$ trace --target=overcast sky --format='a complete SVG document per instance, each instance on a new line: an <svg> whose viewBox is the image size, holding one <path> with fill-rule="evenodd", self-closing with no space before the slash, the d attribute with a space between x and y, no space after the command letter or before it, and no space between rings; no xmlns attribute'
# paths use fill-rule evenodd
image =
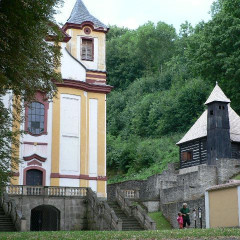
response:
<svg viewBox="0 0 240 240"><path fill-rule="evenodd" d="M157 22L162 21L173 25L178 30L181 24L188 20L193 26L202 20L206 21L210 19L210 7L214 0L83 0L90 13L106 24L128 27L133 29L149 21ZM60 12L56 17L57 22L61 23L65 23L69 16L76 0L65 0L65 3L63 7L59 9Z"/></svg>

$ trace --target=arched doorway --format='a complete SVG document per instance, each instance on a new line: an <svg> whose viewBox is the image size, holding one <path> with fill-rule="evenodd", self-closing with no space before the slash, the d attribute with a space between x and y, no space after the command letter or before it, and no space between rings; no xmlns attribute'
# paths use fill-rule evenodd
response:
<svg viewBox="0 0 240 240"><path fill-rule="evenodd" d="M43 172L39 170L35 169L31 169L26 172L26 185L31 186L42 186L43 184Z"/></svg>
<svg viewBox="0 0 240 240"><path fill-rule="evenodd" d="M59 231L60 229L60 211L56 208L52 206L48 205L41 205L31 210L31 231Z"/></svg>

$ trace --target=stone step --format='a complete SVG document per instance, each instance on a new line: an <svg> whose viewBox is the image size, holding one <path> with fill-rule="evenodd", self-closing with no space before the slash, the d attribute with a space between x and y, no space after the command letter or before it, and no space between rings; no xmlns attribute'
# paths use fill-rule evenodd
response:
<svg viewBox="0 0 240 240"><path fill-rule="evenodd" d="M121 219L123 223L122 228L123 231L139 231L143 230L136 219L133 216L129 217L124 213L120 207L117 202L108 202L109 206L113 209L117 217Z"/></svg>

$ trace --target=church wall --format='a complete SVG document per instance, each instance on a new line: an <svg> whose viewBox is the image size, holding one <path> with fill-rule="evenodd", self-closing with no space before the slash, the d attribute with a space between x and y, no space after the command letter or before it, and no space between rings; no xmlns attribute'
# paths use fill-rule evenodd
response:
<svg viewBox="0 0 240 240"><path fill-rule="evenodd" d="M44 181L46 185L50 185L51 163L52 136L52 103L50 103L48 108L44 109L47 111L47 133L42 135L37 136L33 136L29 134L25 134L21 136L20 140L22 144L19 147L19 153L21 162L19 165L19 175L20 175L18 184L24 185L26 180L26 169L30 169L37 168L42 171L45 171L46 177ZM24 158L29 157L34 155L35 154L41 157L46 159L44 161L40 161L36 158L33 157L31 160L24 160ZM21 130L25 131L25 123L21 123Z"/></svg>
<svg viewBox="0 0 240 240"><path fill-rule="evenodd" d="M104 94L89 92L88 93L81 90L59 87L58 96L54 99L53 110L53 134L52 139L53 143L52 156L52 165L51 186L59 186L63 184L65 186L71 182L66 180L73 179L72 184L68 185L69 186L91 187L98 192L99 196L106 197L106 183L105 179L106 175L106 104L106 95ZM74 98L79 99L79 107L74 106L74 104L68 103L66 106L70 112L75 114L79 111L81 121L78 132L80 137L79 141L80 143L79 147L76 146L76 151L78 148L78 153L73 151L72 148L73 144L71 139L68 143L64 142L62 147L60 137L61 129L60 125L61 119L61 100L63 96L73 97ZM69 120L71 125L69 128L62 126L63 131L72 131L72 122L74 117L69 113L64 114L69 116ZM71 136L76 140L78 135ZM59 159L65 159L62 163ZM68 133L64 133L65 138ZM78 160L74 158L78 155ZM68 152L70 148L72 152ZM73 159L71 165L71 159Z"/></svg>
<svg viewBox="0 0 240 240"><path fill-rule="evenodd" d="M63 79L68 79L86 82L86 71L82 65L75 59L71 56L69 52L65 49L66 47L66 43L61 43L61 51L62 55L61 60L61 65L60 69L62 76Z"/></svg>
<svg viewBox="0 0 240 240"><path fill-rule="evenodd" d="M106 42L105 44L106 38L105 33L101 32L92 31L91 34L87 35L84 33L84 29L69 29L68 28L67 33L72 37L67 46L71 51L71 54L77 59L83 63L88 68L92 70L106 71L106 64L105 66L106 58L105 54L106 50ZM93 38L94 40L94 60L93 62L89 61L82 61L80 58L80 46L81 42L80 38L82 37L86 37Z"/></svg>

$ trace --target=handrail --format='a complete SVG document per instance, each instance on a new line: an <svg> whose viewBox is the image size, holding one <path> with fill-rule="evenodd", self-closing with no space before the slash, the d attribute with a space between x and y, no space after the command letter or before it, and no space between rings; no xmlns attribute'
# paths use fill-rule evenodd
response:
<svg viewBox="0 0 240 240"><path fill-rule="evenodd" d="M118 187L117 186L116 193L116 198L118 203L123 211L129 216L134 216L138 221L142 227L146 230L156 230L156 224L147 214L142 208L141 206L137 205L138 206L133 206L131 202L127 199L126 199L122 190Z"/></svg>
<svg viewBox="0 0 240 240"><path fill-rule="evenodd" d="M106 201L100 201L97 196L95 192L93 192L91 188L87 188L87 195L88 205L90 212L92 218L93 218L95 222L98 226L96 226L99 230L103 230L104 228L103 224L100 219L104 219L110 230L116 230L121 231L122 229L122 220L117 217L115 213L109 206Z"/></svg>
<svg viewBox="0 0 240 240"><path fill-rule="evenodd" d="M22 231L20 232L26 231L26 220L23 216L21 212L18 210L16 205L15 200L10 200L8 194L5 192L3 192L1 196L1 200L0 204L3 208L4 211L7 216L10 216L14 224L17 231Z"/></svg>

